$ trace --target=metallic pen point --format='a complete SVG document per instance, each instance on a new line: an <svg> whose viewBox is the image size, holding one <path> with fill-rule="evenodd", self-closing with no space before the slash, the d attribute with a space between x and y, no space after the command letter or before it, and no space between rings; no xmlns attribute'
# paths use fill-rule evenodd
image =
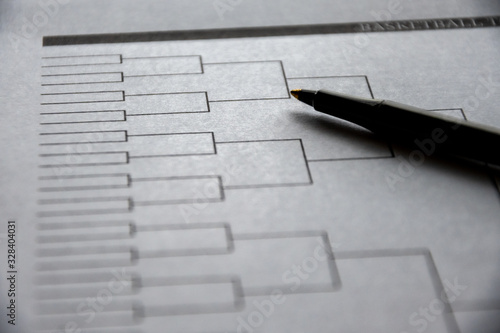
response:
<svg viewBox="0 0 500 333"><path fill-rule="evenodd" d="M291 95L297 99L299 99L299 96L298 98L300 91L301 93L301 89L294 89L296 90L291 90Z"/></svg>

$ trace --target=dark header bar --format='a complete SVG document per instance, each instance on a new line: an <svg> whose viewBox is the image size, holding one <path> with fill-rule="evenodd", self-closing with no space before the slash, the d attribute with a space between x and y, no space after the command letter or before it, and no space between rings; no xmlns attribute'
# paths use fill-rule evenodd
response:
<svg viewBox="0 0 500 333"><path fill-rule="evenodd" d="M456 18L409 20L329 24L284 26L253 27L241 28L168 31L129 33L80 35L52 36L44 36L43 41L43 46L113 43L189 40L220 39L254 37L289 36L298 35L329 34L383 32L427 30L480 28L485 27L500 27L500 16L488 16L486 17Z"/></svg>

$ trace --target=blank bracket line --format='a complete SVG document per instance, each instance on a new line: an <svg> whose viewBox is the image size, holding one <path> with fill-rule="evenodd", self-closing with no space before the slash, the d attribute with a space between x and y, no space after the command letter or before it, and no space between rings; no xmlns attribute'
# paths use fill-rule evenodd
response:
<svg viewBox="0 0 500 333"><path fill-rule="evenodd" d="M269 100L283 100L292 98L289 95L288 97L284 97L268 98L259 98L243 99L225 100L210 100L208 101L212 103L221 102L233 102L246 101L250 101Z"/></svg>
<svg viewBox="0 0 500 333"><path fill-rule="evenodd" d="M346 161L366 160L386 159L394 158L394 156L390 155L392 156L382 156L366 157L362 157L342 158L322 159L312 159L308 160L309 163L320 162L327 162Z"/></svg>

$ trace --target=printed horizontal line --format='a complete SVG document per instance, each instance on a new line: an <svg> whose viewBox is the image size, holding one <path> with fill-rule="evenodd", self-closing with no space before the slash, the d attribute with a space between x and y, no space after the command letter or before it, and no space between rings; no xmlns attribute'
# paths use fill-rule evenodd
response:
<svg viewBox="0 0 500 333"><path fill-rule="evenodd" d="M248 101L267 100L275 100L290 99L290 97L278 97L274 98L261 98L243 99L224 100L210 100L208 101L213 103L216 102L233 102L244 101Z"/></svg>
<svg viewBox="0 0 500 333"><path fill-rule="evenodd" d="M94 111L76 111L58 112L41 112L40 115L50 115L67 114L94 113L100 113L113 112L117 112L122 111L120 112L125 112L125 110L96 110Z"/></svg>
<svg viewBox="0 0 500 333"><path fill-rule="evenodd" d="M41 94L42 98L41 105L66 104L88 103L109 102L123 102L125 99L125 95L123 90L119 90L117 91L102 91L80 92L54 93L47 93Z"/></svg>
<svg viewBox="0 0 500 333"><path fill-rule="evenodd" d="M145 77L161 76L165 76L184 75L199 75L204 73L202 72L198 72L194 73L181 73L163 74L149 74L131 75L124 75L125 78Z"/></svg>
<svg viewBox="0 0 500 333"><path fill-rule="evenodd" d="M118 214L129 213L131 209L105 209L101 210L88 210L66 211L53 211L39 212L36 216L42 217L46 217L69 216L80 216L85 215Z"/></svg>
<svg viewBox="0 0 500 333"><path fill-rule="evenodd" d="M133 224L133 220L105 220L101 221L89 221L67 222L41 222L36 225L39 230L44 230L77 229L83 229L103 228L112 227L129 226Z"/></svg>
<svg viewBox="0 0 500 333"><path fill-rule="evenodd" d="M292 80L309 79L314 79L333 78L364 78L367 76L365 75L335 75L331 76L322 76L304 77L287 77L288 80Z"/></svg>
<svg viewBox="0 0 500 333"><path fill-rule="evenodd" d="M266 63L275 62L279 63L282 61L280 60L255 60L253 61L243 61L225 62L218 62L208 63L204 63L204 66L209 65L220 65L235 64L239 64L258 63Z"/></svg>
<svg viewBox="0 0 500 333"><path fill-rule="evenodd" d="M40 58L45 59L50 59L67 58L71 58L88 57L92 57L111 56L119 56L122 54L100 54L96 55L72 55L54 56L43 56Z"/></svg>
<svg viewBox="0 0 500 333"><path fill-rule="evenodd" d="M274 142L293 141L300 141L301 139L296 138L293 138L289 139L276 139L258 140L250 140L232 141L217 141L216 144L223 144L242 143L249 143L268 142Z"/></svg>
<svg viewBox="0 0 500 333"><path fill-rule="evenodd" d="M50 57L42 57L42 68L59 67L84 66L102 65L113 64L118 64L122 63L122 59L121 54L113 54L109 55L82 55Z"/></svg>
<svg viewBox="0 0 500 333"><path fill-rule="evenodd" d="M261 188L282 187L289 187L304 186L308 186L313 184L312 182L308 182L306 183L293 183L273 184L267 184L247 185L232 185L224 186L222 187L226 190L249 189Z"/></svg>
<svg viewBox="0 0 500 333"><path fill-rule="evenodd" d="M359 157L345 158L341 158L321 159L314 159L308 160L306 161L310 163L313 162L326 162L345 161L349 161L364 160L368 160L385 159L394 158L394 156L390 155L388 156L383 156L363 157Z"/></svg>
<svg viewBox="0 0 500 333"><path fill-rule="evenodd" d="M145 96L164 95L170 95L189 94L204 94L207 92L203 91L198 91L194 92L182 92L164 93L154 93L136 94L128 94L124 95L127 97L140 96Z"/></svg>
<svg viewBox="0 0 500 333"><path fill-rule="evenodd" d="M172 112L154 113L135 114L127 114L127 117L134 116L152 116L161 115L180 114L184 114L203 113L207 113L211 111L185 111L183 112Z"/></svg>
<svg viewBox="0 0 500 333"><path fill-rule="evenodd" d="M106 73L80 73L74 74L52 75L42 75L42 86L72 85L81 84L91 84L112 83L116 83L123 82L123 72L108 72Z"/></svg>
<svg viewBox="0 0 500 333"><path fill-rule="evenodd" d="M191 57L195 57L199 58L202 56L198 55L165 55L163 56L148 56L130 57L125 57L121 58L124 60L129 59L143 59L160 58L180 58Z"/></svg>
<svg viewBox="0 0 500 333"><path fill-rule="evenodd" d="M468 17L433 19L401 20L378 22L360 22L302 25L255 27L250 27L215 29L187 30L131 33L72 35L43 36L43 46L71 45L84 44L117 43L162 41L189 40L218 39L254 37L292 36L297 35L331 34L379 32L387 32L425 30L456 29L491 27L500 26L500 16L484 16L480 17Z"/></svg>
<svg viewBox="0 0 500 333"><path fill-rule="evenodd" d="M71 73L53 74L43 74L40 76L45 77L51 77L68 76L87 75L95 75L104 74L108 74L123 73L121 72L91 72L87 73Z"/></svg>

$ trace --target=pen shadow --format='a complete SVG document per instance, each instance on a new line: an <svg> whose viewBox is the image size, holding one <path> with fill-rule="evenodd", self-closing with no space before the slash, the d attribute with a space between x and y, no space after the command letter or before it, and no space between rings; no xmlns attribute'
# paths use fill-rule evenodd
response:
<svg viewBox="0 0 500 333"><path fill-rule="evenodd" d="M349 143L355 149L367 149L367 147L373 147L373 149L387 148L387 156L391 155L390 146L387 140L377 136L368 130L362 127L352 123L336 118L320 113L307 113L297 110L289 113L293 121L301 124L306 130L318 132L327 137L331 137L332 140L336 138L341 138Z"/></svg>
<svg viewBox="0 0 500 333"><path fill-rule="evenodd" d="M417 147L407 143L391 142L384 138L371 132L363 127L344 121L340 119L324 115L320 113L306 113L298 110L290 112L291 117L309 130L320 131L326 134L332 133L332 139L336 137L340 136L351 145L358 147L362 147L366 150L371 148L379 150L382 145L386 145L390 150L393 158L398 159L396 163L400 163L399 156L408 161L410 154L416 150L420 151ZM466 177L475 178L479 177L484 179L485 175L489 177L493 185L497 189L499 201L500 199L500 166L491 165L446 154L437 152L429 156L425 155L425 160L423 164L433 168L439 171L443 171L455 175L457 179ZM379 144L374 144L374 141Z"/></svg>

